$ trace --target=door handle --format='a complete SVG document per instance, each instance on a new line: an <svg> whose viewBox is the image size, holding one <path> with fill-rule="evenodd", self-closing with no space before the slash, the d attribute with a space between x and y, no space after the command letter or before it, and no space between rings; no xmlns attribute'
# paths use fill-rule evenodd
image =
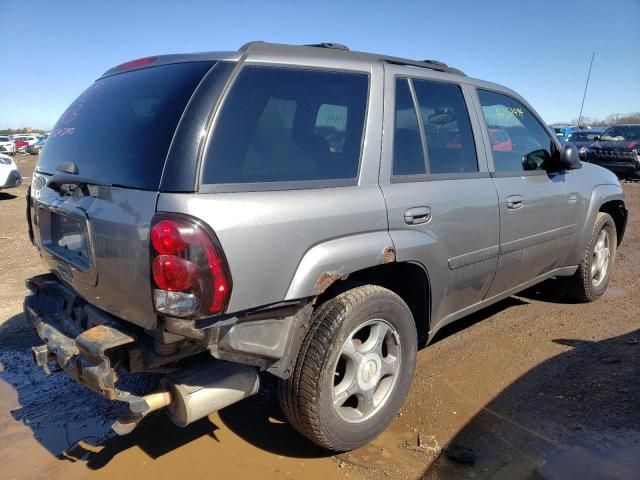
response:
<svg viewBox="0 0 640 480"><path fill-rule="evenodd" d="M524 205L524 199L522 195L512 195L508 197L507 198L507 208L512 209L518 209L523 207Z"/></svg>
<svg viewBox="0 0 640 480"><path fill-rule="evenodd" d="M410 225L414 225L426 223L431 220L431 209L426 206L422 206L418 207L414 207L410 208L405 211L404 216L405 223Z"/></svg>

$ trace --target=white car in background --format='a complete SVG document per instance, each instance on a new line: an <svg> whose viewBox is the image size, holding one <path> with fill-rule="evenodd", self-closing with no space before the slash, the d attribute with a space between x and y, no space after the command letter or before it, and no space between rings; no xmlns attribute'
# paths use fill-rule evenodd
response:
<svg viewBox="0 0 640 480"><path fill-rule="evenodd" d="M7 155L0 154L0 190L19 186L22 182L22 177L13 159Z"/></svg>
<svg viewBox="0 0 640 480"><path fill-rule="evenodd" d="M0 154L4 154L13 155L16 153L16 149L14 141L8 136L4 135L0 135Z"/></svg>

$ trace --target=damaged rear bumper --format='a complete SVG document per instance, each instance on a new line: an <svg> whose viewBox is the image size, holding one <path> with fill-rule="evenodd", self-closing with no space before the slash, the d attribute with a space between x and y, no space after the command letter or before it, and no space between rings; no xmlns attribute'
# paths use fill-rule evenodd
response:
<svg viewBox="0 0 640 480"><path fill-rule="evenodd" d="M108 399L126 402L129 406L130 414L116 420L112 425L113 430L120 435L130 433L148 413L164 408L170 417L178 426L185 426L211 413L256 393L260 387L256 367L207 358L165 371L172 372L160 379L160 390L141 396L119 389L117 385L119 371L127 370L132 361L141 356L140 352L154 349L147 344L146 350L140 344L147 340L145 333L128 329L105 313L80 300L51 274L32 278L26 282L31 294L25 298L24 308L28 323L35 328L43 344L33 348L34 361L47 373L51 374L50 364L55 363L79 384L83 385ZM158 364L152 360L149 364Z"/></svg>
<svg viewBox="0 0 640 480"><path fill-rule="evenodd" d="M25 298L24 309L28 323L34 327L43 344L32 348L35 363L49 375L55 363L78 383L109 399L128 403L131 414L114 422L113 429L120 434L129 433L145 415L163 407L177 425L184 426L217 410L256 393L259 387L258 368L284 378L289 376L310 319L311 305L278 305L219 320L212 324L182 324L161 319L159 331L151 332L122 321L84 301L51 273L30 278L26 283L31 293ZM118 373L123 371L163 373L160 390L140 396L118 388ZM176 340L177 347L169 354L159 354L156 350L157 340ZM184 362L179 361L198 354L202 355Z"/></svg>
<svg viewBox="0 0 640 480"><path fill-rule="evenodd" d="M51 374L50 366L53 362L78 383L85 386L108 399L127 402L133 412L143 411L149 407L144 398L117 388L118 372L125 358L121 349L136 343L136 335L110 322L108 318L99 314L91 316L83 312L86 328L81 328L73 317L68 314L70 295L52 275L43 275L27 280L27 287L31 290L31 294L25 298L24 309L28 323L35 329L43 344L32 348L35 363L47 373Z"/></svg>

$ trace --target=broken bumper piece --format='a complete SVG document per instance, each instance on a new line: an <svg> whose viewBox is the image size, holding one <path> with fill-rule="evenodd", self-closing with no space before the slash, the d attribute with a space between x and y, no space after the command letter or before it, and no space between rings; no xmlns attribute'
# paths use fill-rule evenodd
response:
<svg viewBox="0 0 640 480"><path fill-rule="evenodd" d="M119 360L118 349L134 344L136 339L132 334L114 326L105 323L93 325L81 331L65 308L66 293L61 290L60 282L50 275L43 275L27 280L27 287L31 290L31 294L25 298L24 309L28 324L35 328L43 344L32 348L34 362L48 374L51 374L50 364L55 363L79 384L83 385L108 399L126 402L134 417L142 417L153 408L145 398L117 388Z"/></svg>

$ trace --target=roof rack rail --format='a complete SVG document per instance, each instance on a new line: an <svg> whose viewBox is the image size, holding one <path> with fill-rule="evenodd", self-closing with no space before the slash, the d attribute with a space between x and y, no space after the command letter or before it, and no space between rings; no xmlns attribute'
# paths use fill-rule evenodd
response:
<svg viewBox="0 0 640 480"><path fill-rule="evenodd" d="M447 67L449 66L445 63L440 61L429 59L424 59L426 60L422 60L422 62L431 64L438 65L443 67Z"/></svg>
<svg viewBox="0 0 640 480"><path fill-rule="evenodd" d="M237 50L240 52L245 52L250 48L253 46L260 45L265 45L268 43L260 40L256 40L258 41L251 41L244 44Z"/></svg>
<svg viewBox="0 0 640 480"><path fill-rule="evenodd" d="M451 73L466 76L462 71L456 68L448 66L448 65L442 62L431 60L425 60L421 61L411 60L401 58L381 56L378 61L391 64L411 66L430 69L442 72Z"/></svg>
<svg viewBox="0 0 640 480"><path fill-rule="evenodd" d="M306 44L302 46L313 47L324 48L342 50L346 51L350 51L350 50L346 45L338 43L328 42L321 42L323 43L313 44Z"/></svg>
<svg viewBox="0 0 640 480"><path fill-rule="evenodd" d="M261 41L253 41L245 44L238 50L244 54L252 47L262 47L278 49L278 48L305 47L311 47L327 49L336 51L336 54L341 51L348 55L352 55L355 57L369 59L369 60L392 64L426 68L433 70L466 76L461 70L449 66L445 63L434 60L412 60L398 57L383 55L361 52L352 52L347 46L340 44L327 42L323 43L302 45L295 46L291 45L277 44Z"/></svg>
<svg viewBox="0 0 640 480"><path fill-rule="evenodd" d="M346 51L350 50L346 45L338 43L332 42L323 42L315 44L308 44L300 45L298 46L332 49ZM263 45L284 46L284 47L292 45L278 44L273 44L269 42L261 41L253 41L246 43L239 48L239 52L244 52L254 46Z"/></svg>

